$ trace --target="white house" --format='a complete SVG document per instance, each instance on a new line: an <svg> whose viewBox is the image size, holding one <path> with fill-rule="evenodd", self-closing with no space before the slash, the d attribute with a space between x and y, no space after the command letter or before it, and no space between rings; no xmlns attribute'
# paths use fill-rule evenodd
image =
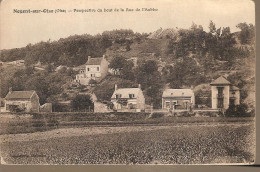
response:
<svg viewBox="0 0 260 172"><path fill-rule="evenodd" d="M193 90L189 89L165 89L162 96L162 109L172 110L177 109L184 110L188 110L195 105L195 98Z"/></svg>
<svg viewBox="0 0 260 172"><path fill-rule="evenodd" d="M103 55L103 57L94 58L88 57L88 60L86 64L86 73L87 77L98 81L102 79L107 76L108 72L108 67L109 63L108 62L105 58L105 55Z"/></svg>
<svg viewBox="0 0 260 172"><path fill-rule="evenodd" d="M212 105L212 109L228 109L231 104L235 105L239 105L240 103L240 92L238 87L232 85L224 76L221 76L209 84L211 85L211 93Z"/></svg>
<svg viewBox="0 0 260 172"><path fill-rule="evenodd" d="M138 88L117 88L117 85L115 85L115 90L111 98L111 102L112 102L114 106L114 110L121 111L133 111L140 112L141 110L145 110L145 98L143 92L142 92L140 84L139 84Z"/></svg>
<svg viewBox="0 0 260 172"><path fill-rule="evenodd" d="M109 64L105 57L105 55L102 56L104 57L91 58L91 56L88 56L88 60L84 66L84 67L79 70L79 74L76 75L76 77L75 81L83 85L88 85L89 81L92 79L97 81L98 82L107 76L108 72L108 64Z"/></svg>

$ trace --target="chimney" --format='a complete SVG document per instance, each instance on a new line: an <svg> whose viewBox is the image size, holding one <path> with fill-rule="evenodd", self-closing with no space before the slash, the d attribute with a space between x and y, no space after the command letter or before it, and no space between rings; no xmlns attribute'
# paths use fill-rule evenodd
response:
<svg viewBox="0 0 260 172"><path fill-rule="evenodd" d="M91 56L88 56L88 62L90 60Z"/></svg>
<svg viewBox="0 0 260 172"><path fill-rule="evenodd" d="M117 84L115 84L115 90L117 90Z"/></svg>
<svg viewBox="0 0 260 172"><path fill-rule="evenodd" d="M11 94L12 91L12 87L9 87L9 91Z"/></svg>
<svg viewBox="0 0 260 172"><path fill-rule="evenodd" d="M105 55L104 54L102 58L105 59Z"/></svg>
<svg viewBox="0 0 260 172"><path fill-rule="evenodd" d="M142 89L141 88L141 84L138 84L138 88Z"/></svg>

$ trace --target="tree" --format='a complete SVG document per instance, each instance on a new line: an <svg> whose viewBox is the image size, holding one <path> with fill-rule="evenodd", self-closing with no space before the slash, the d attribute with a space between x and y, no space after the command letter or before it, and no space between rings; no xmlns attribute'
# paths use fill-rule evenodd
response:
<svg viewBox="0 0 260 172"><path fill-rule="evenodd" d="M158 71L158 66L156 61L152 60L146 60L139 62L140 64L138 65L137 72L137 82L142 85L143 88L147 88L151 86L157 82L159 81L160 77L160 73Z"/></svg>
<svg viewBox="0 0 260 172"><path fill-rule="evenodd" d="M249 107L245 104L242 104L238 105L230 105L228 109L226 110L225 115L225 116L232 117L244 117L251 116L251 114L247 112L248 108Z"/></svg>
<svg viewBox="0 0 260 172"><path fill-rule="evenodd" d="M72 105L73 110L78 111L84 111L93 110L94 108L94 104L91 99L91 96L89 95L82 95L78 94L71 102L71 107Z"/></svg>
<svg viewBox="0 0 260 172"><path fill-rule="evenodd" d="M172 70L169 79L171 88L180 88L185 85L185 86L189 86L194 85L197 79L200 75L200 69L195 60L191 58L185 57L183 60L176 63Z"/></svg>
<svg viewBox="0 0 260 172"><path fill-rule="evenodd" d="M109 67L120 73L121 71L124 67L127 62L125 58L122 56L115 56L111 61L109 65Z"/></svg>
<svg viewBox="0 0 260 172"><path fill-rule="evenodd" d="M240 29L242 31L239 34L239 39L242 45L243 44L250 44L252 41L255 35L255 29L253 25L251 24L248 25L245 21L244 23L239 23L236 27Z"/></svg>
<svg viewBox="0 0 260 172"><path fill-rule="evenodd" d="M124 79L133 80L134 80L134 74L132 70L134 65L132 61L130 61L126 60L123 56L117 56L113 58L109 66L111 68L117 72L115 73L120 73L118 74L124 78Z"/></svg>

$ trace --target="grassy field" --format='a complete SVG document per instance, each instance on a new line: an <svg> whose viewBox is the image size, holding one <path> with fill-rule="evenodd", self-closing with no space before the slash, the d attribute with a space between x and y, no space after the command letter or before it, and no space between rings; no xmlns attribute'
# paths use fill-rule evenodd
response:
<svg viewBox="0 0 260 172"><path fill-rule="evenodd" d="M234 123L240 122L245 123L254 121L254 117L202 117L184 117L162 116L150 116L149 113L102 113L98 114L90 113L52 113L44 114L17 114L9 115L11 114L1 115L0 126L0 135L3 134L31 133L41 131L47 131L60 128L73 128L78 127L101 126L114 126L153 125L176 125L186 123L190 124L193 123L199 124L200 123Z"/></svg>
<svg viewBox="0 0 260 172"><path fill-rule="evenodd" d="M247 123L233 123L211 124L200 125L194 124L185 124L177 126L140 126L112 127L108 128L102 127L70 128L67 132L61 132L66 129L60 129L44 132L40 132L29 134L19 134L13 135L13 141L9 135L4 135L4 140L2 134L1 149L1 154L3 161L9 164L184 164L217 163L248 163L253 162L255 149L254 126L252 121ZM82 133L76 133L79 129ZM56 133L60 137L55 137Z"/></svg>

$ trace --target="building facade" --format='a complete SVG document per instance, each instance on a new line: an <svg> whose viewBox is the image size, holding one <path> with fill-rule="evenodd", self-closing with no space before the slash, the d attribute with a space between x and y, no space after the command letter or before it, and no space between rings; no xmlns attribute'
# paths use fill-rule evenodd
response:
<svg viewBox="0 0 260 172"><path fill-rule="evenodd" d="M189 110L194 107L195 103L195 99L194 92L190 89L167 89L163 92L162 99L162 109L173 110Z"/></svg>
<svg viewBox="0 0 260 172"><path fill-rule="evenodd" d="M140 86L140 84L138 88L117 88L117 85L115 85L115 90L111 98L111 102L112 102L114 106L114 110L119 111L134 111L139 112L143 110L145 110L145 98Z"/></svg>
<svg viewBox="0 0 260 172"><path fill-rule="evenodd" d="M88 55L88 60L84 67L80 69L78 75L77 73L75 81L83 85L88 85L89 81L92 79L97 81L98 82L107 76L108 72L108 64L109 64L105 57L105 55L103 55L103 57L92 58L89 56Z"/></svg>
<svg viewBox="0 0 260 172"><path fill-rule="evenodd" d="M224 76L221 76L209 84L211 85L212 109L228 109L231 104L234 105L239 105L240 103L240 92L238 87L232 85Z"/></svg>
<svg viewBox="0 0 260 172"><path fill-rule="evenodd" d="M5 100L5 110L11 112L9 111L15 110L25 112L39 112L40 108L39 98L36 92L34 91L15 91L9 90L9 93L6 95Z"/></svg>
<svg viewBox="0 0 260 172"><path fill-rule="evenodd" d="M109 63L108 62L105 58L105 55L103 55L103 57L94 58L88 57L88 60L86 64L86 74L87 78L93 79L99 81L107 76L108 72L108 67Z"/></svg>

